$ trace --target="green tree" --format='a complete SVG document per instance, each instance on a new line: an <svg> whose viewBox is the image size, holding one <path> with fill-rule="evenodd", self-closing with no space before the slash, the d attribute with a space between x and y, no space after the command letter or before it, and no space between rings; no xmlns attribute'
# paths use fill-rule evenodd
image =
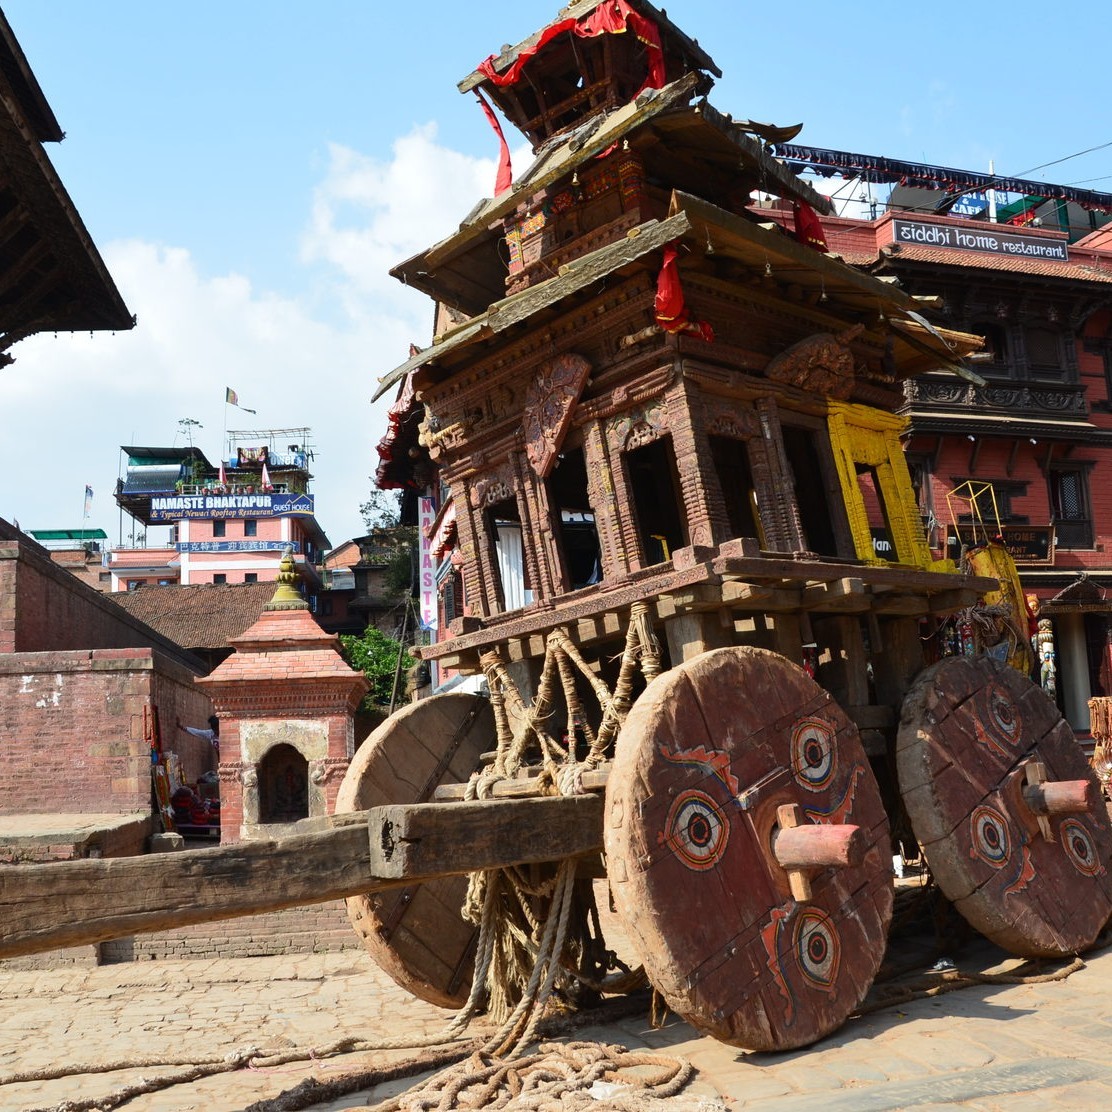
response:
<svg viewBox="0 0 1112 1112"><path fill-rule="evenodd" d="M359 511L369 532L377 528L392 528L399 525L401 515L400 492L381 490L372 487L367 501L360 505Z"/></svg>
<svg viewBox="0 0 1112 1112"><path fill-rule="evenodd" d="M371 688L361 703L360 711L374 711L389 706L400 653L402 677L399 681L399 693L404 692L404 673L418 662L399 643L376 628L370 626L362 636L340 635L341 654L350 667L363 673L371 684Z"/></svg>

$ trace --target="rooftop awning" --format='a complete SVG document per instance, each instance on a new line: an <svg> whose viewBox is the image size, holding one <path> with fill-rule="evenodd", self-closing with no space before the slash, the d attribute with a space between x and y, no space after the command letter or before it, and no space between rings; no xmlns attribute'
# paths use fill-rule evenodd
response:
<svg viewBox="0 0 1112 1112"><path fill-rule="evenodd" d="M35 530L28 530L28 534L37 541L44 542L74 541L79 542L107 539L107 534L102 529L94 528L90 529L69 529L59 530L55 529Z"/></svg>

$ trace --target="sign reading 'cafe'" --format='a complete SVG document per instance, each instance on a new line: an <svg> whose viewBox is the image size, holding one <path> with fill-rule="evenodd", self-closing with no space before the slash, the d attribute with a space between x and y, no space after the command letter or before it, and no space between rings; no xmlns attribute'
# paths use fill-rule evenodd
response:
<svg viewBox="0 0 1112 1112"><path fill-rule="evenodd" d="M1016 231L1003 231L999 225L968 222L961 225L945 225L893 218L892 231L894 243L928 247L945 248L1024 258L1055 261L1069 261L1066 239L1052 239Z"/></svg>

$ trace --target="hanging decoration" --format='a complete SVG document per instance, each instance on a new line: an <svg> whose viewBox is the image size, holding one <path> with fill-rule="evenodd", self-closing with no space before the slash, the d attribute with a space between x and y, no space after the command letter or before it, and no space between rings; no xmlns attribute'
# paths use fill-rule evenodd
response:
<svg viewBox="0 0 1112 1112"><path fill-rule="evenodd" d="M810 205L803 201L796 201L794 208L794 217L795 237L800 243L826 254L829 250L822 223L818 215Z"/></svg>
<svg viewBox="0 0 1112 1112"><path fill-rule="evenodd" d="M708 342L714 342L714 330L708 322L692 319L686 306L678 270L678 249L673 242L663 248L663 263L658 279L654 308L656 324L663 330L671 334L687 333L696 335Z"/></svg>
<svg viewBox="0 0 1112 1112"><path fill-rule="evenodd" d="M502 126L490 105L480 92L476 90L476 96L487 119L498 138L500 151L493 195L497 196L511 188L512 182L512 169L510 151Z"/></svg>
<svg viewBox="0 0 1112 1112"><path fill-rule="evenodd" d="M568 18L558 20L544 29L528 47L521 50L512 65L501 73L495 69L496 55L491 55L477 66L477 70L494 85L502 87L514 84L519 80L525 64L558 35L568 32L582 38L596 37L605 33L617 34L631 31L646 46L648 55L648 76L636 95L648 88L661 88L665 82L665 69L659 29L653 21L633 10L625 0L608 0L582 19Z"/></svg>

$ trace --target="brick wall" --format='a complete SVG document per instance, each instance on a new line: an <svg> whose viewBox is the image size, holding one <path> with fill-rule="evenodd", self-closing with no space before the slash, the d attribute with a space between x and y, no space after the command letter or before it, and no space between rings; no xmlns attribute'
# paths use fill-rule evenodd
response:
<svg viewBox="0 0 1112 1112"><path fill-rule="evenodd" d="M210 701L192 685L193 674L149 648L0 654L0 739L5 771L0 780L0 814L67 813L126 813L150 809L151 787L147 708L156 707L162 727L164 748L176 750L182 758L184 778L190 782L215 765L210 743L174 731L175 718L203 723L209 711Z"/></svg>
<svg viewBox="0 0 1112 1112"><path fill-rule="evenodd" d="M342 900L326 904L282 910L261 915L195 925L171 931L148 934L102 943L99 948L100 964L147 960L254 957L353 949L362 950L362 943L351 925Z"/></svg>
<svg viewBox="0 0 1112 1112"><path fill-rule="evenodd" d="M122 938L94 945L62 949L0 961L0 975L7 971L45 969L72 966L81 967L142 961L240 958L354 950L362 952L362 942L351 925L342 900L322 905L290 909L255 916L196 925L175 930Z"/></svg>
<svg viewBox="0 0 1112 1112"><path fill-rule="evenodd" d="M177 732L174 724L178 716L189 725L203 725L211 710L211 700L192 683L203 668L199 660L144 625L106 597L53 562L46 551L8 523L0 519L0 754L5 764L0 783L0 814L26 814L46 811L126 813L150 808L149 717L143 709L156 707L164 748L180 753L187 782L216 766L210 744Z"/></svg>
<svg viewBox="0 0 1112 1112"><path fill-rule="evenodd" d="M140 622L104 595L53 562L44 548L0 518L0 653L145 646L160 648L163 653L199 671L200 661Z"/></svg>

